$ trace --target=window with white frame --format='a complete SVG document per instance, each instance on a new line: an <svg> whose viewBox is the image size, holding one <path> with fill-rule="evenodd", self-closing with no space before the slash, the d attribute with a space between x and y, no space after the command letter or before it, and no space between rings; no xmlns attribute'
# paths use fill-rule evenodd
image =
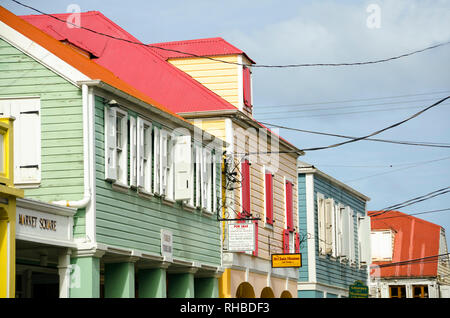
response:
<svg viewBox="0 0 450 318"><path fill-rule="evenodd" d="M152 193L152 124L148 121L138 116L137 123L137 185L140 191L144 193Z"/></svg>
<svg viewBox="0 0 450 318"><path fill-rule="evenodd" d="M216 159L215 154L212 150L202 146L201 144L195 143L193 147L193 162L191 167L192 169L191 175L193 176L193 183L194 189L191 190L192 199L190 201L193 206L197 208L200 208L208 212L215 212L217 196L215 177L217 177L216 170Z"/></svg>
<svg viewBox="0 0 450 318"><path fill-rule="evenodd" d="M41 181L41 129L40 106L40 98L20 98L16 99L0 99L0 113L2 116L15 117L13 124L14 132L14 184L19 187L24 186L29 187L38 186Z"/></svg>
<svg viewBox="0 0 450 318"><path fill-rule="evenodd" d="M345 206L340 203L336 203L332 198L326 198L323 194L319 193L317 195L318 223L318 232L319 254L322 255L329 255L334 257L338 257L342 260L351 263L356 263L355 230L354 225L355 217L355 213L349 206Z"/></svg>
<svg viewBox="0 0 450 318"><path fill-rule="evenodd" d="M126 186L128 185L128 134L127 130L128 126L128 122L127 113L117 107L105 107L105 178L116 183Z"/></svg>

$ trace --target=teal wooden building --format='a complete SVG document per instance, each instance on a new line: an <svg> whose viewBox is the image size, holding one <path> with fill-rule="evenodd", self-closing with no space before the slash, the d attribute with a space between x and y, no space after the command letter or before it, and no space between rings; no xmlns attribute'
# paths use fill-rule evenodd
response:
<svg viewBox="0 0 450 318"><path fill-rule="evenodd" d="M302 266L299 270L298 287L298 298L325 298L348 297L349 286L359 280L368 286L369 272L369 266L371 261L370 250L370 219L367 215L366 204L370 199L343 183L324 173L313 166L303 162L298 163L299 232L301 237L300 250L302 257Z"/></svg>
<svg viewBox="0 0 450 318"><path fill-rule="evenodd" d="M35 294L43 289L52 297L218 297L218 278L223 271L221 267L221 229L215 213L221 193L221 141L200 130L130 86L93 61L88 54L70 44L53 39L5 9L0 8L0 112L15 117L15 184L24 189L26 198L72 211L55 211L65 217L70 231L63 240L51 235L50 231L42 232L44 240L17 241L16 262L22 270L16 288L26 285L35 286ZM54 221L54 231L61 227L61 221Z"/></svg>

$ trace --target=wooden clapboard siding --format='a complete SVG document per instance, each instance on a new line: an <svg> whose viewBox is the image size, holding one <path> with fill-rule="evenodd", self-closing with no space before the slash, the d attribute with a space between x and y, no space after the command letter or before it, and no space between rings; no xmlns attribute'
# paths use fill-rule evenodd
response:
<svg viewBox="0 0 450 318"><path fill-rule="evenodd" d="M258 256L269 261L271 254L278 253L282 253L282 233L285 228L285 177L293 183L293 203L297 202L297 160L296 155L290 154L282 154L274 153L269 156L268 154L251 154L260 151L258 144L258 131L254 129L245 130L234 122L233 125L234 145L238 160L242 158L241 153L250 153L250 175L251 210L252 216L258 216L262 219L258 223ZM264 189L264 163L268 162L271 157L273 164L267 165L267 168L272 168L273 178L273 207L274 223L272 227L265 226ZM234 191L236 211L241 212L241 191L239 189ZM297 224L297 215L298 207L294 203L293 210L293 216L294 224ZM244 149L246 136L248 139L248 149ZM269 249L269 240L270 242L270 252Z"/></svg>
<svg viewBox="0 0 450 318"><path fill-rule="evenodd" d="M0 97L14 98L27 97L39 97L41 108L40 114L41 126L41 182L38 188L26 188L24 196L44 201L63 200L80 200L83 195L83 144L82 105L81 90L41 64L1 39L0 40Z"/></svg>
<svg viewBox="0 0 450 318"><path fill-rule="evenodd" d="M160 229L170 230L173 234L174 257L192 261L216 265L220 265L221 261L220 240L220 226L216 219L216 215L202 214L198 211L187 210L175 203L164 203L161 199L154 197L146 198L139 196L135 190L129 189L124 193L113 189L111 183L105 180L104 161L104 106L101 98L96 97L95 120L96 174L96 230L98 242L118 247L133 249L149 253L160 254ZM220 165L217 166L217 189L220 189ZM128 116L136 116L135 112L128 111ZM153 122L156 127L161 124Z"/></svg>
<svg viewBox="0 0 450 318"><path fill-rule="evenodd" d="M308 237L307 224L306 198L306 178L305 174L298 174L298 206L299 232L301 236L301 240L304 236L304 241L300 245L300 252L302 255L302 266L299 270L299 281L308 281L309 277L308 270L308 239L305 239Z"/></svg>
<svg viewBox="0 0 450 318"><path fill-rule="evenodd" d="M318 251L318 239L315 240L316 274L316 278L318 282L335 286L346 288L357 280L360 280L367 285L367 268L361 269L358 264L352 265L343 263L330 257L319 256ZM352 208L355 214L361 216L366 215L366 211L365 202L350 193L335 185L328 180L317 175L314 175L314 195L315 217L315 230L314 237L318 238L318 218L317 193L323 194L325 198L333 198L336 204L341 203ZM357 215L354 218L354 225L355 259L358 260L358 244L357 221Z"/></svg>
<svg viewBox="0 0 450 318"><path fill-rule="evenodd" d="M168 60L171 64L188 74L203 85L214 92L233 105L239 108L238 87L238 66L233 64L229 64L204 58L196 58L174 58ZM226 56L216 56L213 58L235 63L238 62L238 55L228 55Z"/></svg>

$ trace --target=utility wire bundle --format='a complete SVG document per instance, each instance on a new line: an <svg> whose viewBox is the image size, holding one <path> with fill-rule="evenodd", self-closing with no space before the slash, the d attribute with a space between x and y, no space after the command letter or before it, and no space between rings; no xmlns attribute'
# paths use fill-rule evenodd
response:
<svg viewBox="0 0 450 318"><path fill-rule="evenodd" d="M450 192L450 187L446 187L429 193L403 202L398 204L393 205L378 211L369 215L371 217L377 217L391 211L398 210L404 207L412 205L421 202L425 201L430 199L447 193Z"/></svg>

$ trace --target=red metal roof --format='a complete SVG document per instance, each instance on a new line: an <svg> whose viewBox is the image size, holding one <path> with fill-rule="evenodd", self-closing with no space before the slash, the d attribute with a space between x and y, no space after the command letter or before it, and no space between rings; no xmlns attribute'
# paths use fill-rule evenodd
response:
<svg viewBox="0 0 450 318"><path fill-rule="evenodd" d="M141 42L98 11L81 12L80 20L82 28L75 28L61 21L46 15L33 15L19 16L23 19L61 42L67 42L89 53L95 57L92 61L111 71L115 76L131 85L171 111L177 113L182 113L236 109L237 108L195 80L189 75L167 62L167 58L176 56L168 52L142 45L127 42ZM188 51L198 55L208 54L208 56L233 54L246 54L221 38L213 38L161 43L155 45L181 51ZM70 14L51 14L59 19L66 21ZM103 34L97 34L83 28L90 29ZM280 137L285 142L295 148L292 144ZM120 38L125 40L118 40L110 37ZM261 126L271 131L256 121Z"/></svg>
<svg viewBox="0 0 450 318"><path fill-rule="evenodd" d="M150 97L176 113L217 110L235 109L235 107L193 79L188 75L165 61L162 57L143 45L134 44L100 35L81 28L70 27L65 23L45 15L29 15L20 17L60 41L65 40L95 56L94 62L110 70L119 78L130 84ZM97 11L81 13L80 19L82 27L87 28L115 37L134 42L141 42ZM60 19L66 20L70 14L53 14Z"/></svg>
<svg viewBox="0 0 450 318"><path fill-rule="evenodd" d="M158 43L150 44L152 50L166 59L173 58L188 57L192 57L192 55L199 56L218 56L225 55L244 54L253 64L254 62L245 53L220 37L216 37L214 38L209 38L189 40ZM191 54L185 54L181 52L187 52ZM153 48L155 47L160 47L164 49Z"/></svg>
<svg viewBox="0 0 450 318"><path fill-rule="evenodd" d="M433 256L439 254L440 231L440 226L407 214L397 211L390 211L377 217L371 217L371 230L392 230L394 234L393 253L391 262L375 262L371 265L379 265L399 262ZM399 265L376 268L372 268L371 273L372 276L385 278L402 277L431 277L437 275L437 258L433 258L427 260L419 261L403 265ZM369 216L376 211L368 211Z"/></svg>

